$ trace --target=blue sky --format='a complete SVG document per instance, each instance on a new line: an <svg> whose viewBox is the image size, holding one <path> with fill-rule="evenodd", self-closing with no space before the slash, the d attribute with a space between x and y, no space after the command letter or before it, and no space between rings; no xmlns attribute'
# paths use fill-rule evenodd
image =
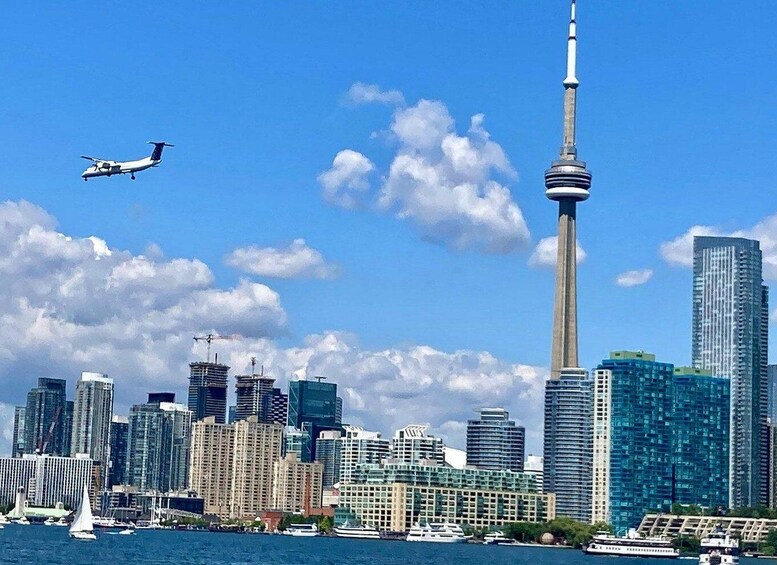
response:
<svg viewBox="0 0 777 565"><path fill-rule="evenodd" d="M533 246L555 232L555 207L544 196L542 174L559 150L567 9L566 0L536 2L472 4L256 3L107 3L98 10L86 3L11 5L5 8L0 36L0 188L7 202L28 201L52 217L47 229L79 241L93 235L133 257L142 255L174 270L174 258L185 258L188 277L195 258L205 264L212 277L187 289L235 290L245 279L277 294L283 311L264 318L266 302L248 305L261 320L252 332L250 316L237 326L215 315L200 324L195 318L170 330L177 338L99 334L105 350L98 354L86 347L61 348L38 336L24 356L7 343L8 356L0 356L0 378L9 380L0 402L16 405L39 374L53 373L73 380L81 369L116 375L119 406L142 401L142 392L158 384L184 393L186 360L195 353L184 337L200 332L241 330L248 339L221 347L235 368L244 371L246 355L267 350L268 363L282 381L298 370L315 370L302 350L322 336L341 335L368 366L378 358L393 363L386 386L425 380L426 368L399 369L420 345L444 353L435 372L447 385L420 387L406 418L430 423L436 432L460 441L461 423L478 404L504 405L537 432L536 397L549 356L554 271L529 267ZM579 239L587 255L579 270L581 363L591 368L612 349L643 348L672 363L690 361L690 270L676 264L687 260L687 245L661 253L661 244L679 237L696 225L770 239L767 256L777 257L777 228L771 135L777 125L771 69L777 54L777 11L770 2L687 1L680 4L579 1L579 152L595 176L590 200L579 209ZM509 161L511 171L486 167L486 177L508 187L531 235L505 253L483 252L482 246L456 247L437 226L427 229L369 201L359 209L345 209L324 200L319 179L342 149L366 155L374 169L365 178L376 198L402 143L390 130L398 114L423 100L438 101L455 122L455 134L466 138L472 115L485 114L483 125ZM298 238L322 256L327 276L278 278L237 269L225 259L237 248L284 249ZM145 155L149 138L172 141L162 166L139 176L81 181L82 154L121 159ZM367 370L352 384L346 356L336 370L330 357L320 363L351 391L345 401L357 421L389 433L400 416L386 417L393 396L377 407L359 403L384 373ZM401 92L405 104L356 104L347 94L355 82ZM68 302L47 301L44 291L37 299L41 312L78 325L85 314ZM624 288L614 283L618 273L646 269L654 272L645 284ZM455 357L457 351L489 353L500 362L498 370L488 363ZM517 364L538 371L515 382L499 380ZM439 410L424 412L435 387L442 391ZM39 212L31 212L14 238L39 221ZM6 296L10 303L26 297L23 285ZM501 375L493 387L485 386L493 369ZM149 368L156 350L162 375ZM131 352L133 338L144 355Z"/></svg>

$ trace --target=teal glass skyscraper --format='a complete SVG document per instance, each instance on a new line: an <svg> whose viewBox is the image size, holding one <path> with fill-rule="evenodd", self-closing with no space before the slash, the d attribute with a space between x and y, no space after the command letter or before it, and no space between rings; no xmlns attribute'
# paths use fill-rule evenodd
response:
<svg viewBox="0 0 777 565"><path fill-rule="evenodd" d="M758 241L729 237L694 237L692 365L730 379L730 398L729 507L750 507L767 501L768 437L766 424L768 395L767 378L768 321L768 289L762 283L762 255Z"/></svg>
<svg viewBox="0 0 777 565"><path fill-rule="evenodd" d="M673 386L673 409L672 426L674 469L674 483L673 502L699 505L710 509L727 508L729 482L728 475L730 394L730 379L712 376L709 371L678 366L674 371Z"/></svg>
<svg viewBox="0 0 777 565"><path fill-rule="evenodd" d="M593 423L593 483L592 520L610 523L619 534L637 526L647 510L669 510L672 500L672 426L673 396L672 391L674 368L672 364L657 362L654 355L642 352L616 351L599 365L594 374Z"/></svg>

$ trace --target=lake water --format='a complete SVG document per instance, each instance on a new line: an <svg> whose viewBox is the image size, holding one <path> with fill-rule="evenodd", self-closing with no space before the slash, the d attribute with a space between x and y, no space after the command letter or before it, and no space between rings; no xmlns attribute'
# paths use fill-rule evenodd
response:
<svg viewBox="0 0 777 565"><path fill-rule="evenodd" d="M618 562L646 565L667 565L667 560L584 556L581 551L568 549L487 546L470 544L433 544L396 541L356 540L324 537L312 538L293 538L288 536L174 531L138 531L133 537L99 533L97 542L79 542L69 539L67 528L9 525L0 531L0 563L91 565L135 563L147 565L169 563L224 565L330 565L351 564L358 565L413 564L434 565L469 564L498 565L614 565ZM674 563L694 565L695 561L681 560ZM742 563L754 564L754 560L743 559Z"/></svg>

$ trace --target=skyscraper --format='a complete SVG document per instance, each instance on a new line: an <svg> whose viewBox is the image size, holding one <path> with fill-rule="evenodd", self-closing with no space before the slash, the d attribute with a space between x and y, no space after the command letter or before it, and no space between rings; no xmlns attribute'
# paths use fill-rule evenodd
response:
<svg viewBox="0 0 777 565"><path fill-rule="evenodd" d="M108 481L107 486L120 485L127 484L127 456L129 432L129 425L127 417L119 416L113 416L110 431L110 440Z"/></svg>
<svg viewBox="0 0 777 565"><path fill-rule="evenodd" d="M467 465L483 469L504 470L519 472L523 471L525 436L525 429L509 419L509 413L503 408L482 408L478 419L469 420L467 424L466 443Z"/></svg>
<svg viewBox="0 0 777 565"><path fill-rule="evenodd" d="M341 401L337 396L337 384L318 381L297 380L289 382L288 409L287 425L307 433L307 439L300 457L301 462L310 462L315 460L315 438L319 437L320 432L326 430L341 430Z"/></svg>
<svg viewBox="0 0 777 565"><path fill-rule="evenodd" d="M129 419L128 471L127 482L142 491L154 490L163 492L184 488L187 484L192 413L184 405L175 403L175 395L171 393L149 393L147 404L133 405L130 411Z"/></svg>
<svg viewBox="0 0 777 565"><path fill-rule="evenodd" d="M235 518L249 518L254 519L259 511L266 510L272 507L274 462L281 457L282 432L283 428L277 424L258 423L256 416L235 423L235 440L232 487L231 516Z"/></svg>
<svg viewBox="0 0 777 565"><path fill-rule="evenodd" d="M244 420L251 416L257 416L260 422L286 425L287 416L288 398L280 389L274 387L275 379L264 374L263 369L261 374L236 375L236 394L235 421Z"/></svg>
<svg viewBox="0 0 777 565"><path fill-rule="evenodd" d="M593 382L585 369L564 369L559 378L546 381L544 424L544 492L556 494L556 515L588 522L591 516L592 476L592 398Z"/></svg>
<svg viewBox="0 0 777 565"><path fill-rule="evenodd" d="M576 96L579 83L576 77L576 25L575 0L572 0L567 55L567 75L563 82L565 90L564 99L564 128L560 159L553 162L545 174L546 197L559 204L558 225L558 240L551 366L551 379L558 379L563 368L578 367L576 272L576 205L588 198L591 184L591 173L587 170L585 162L578 160L575 136L576 108Z"/></svg>
<svg viewBox="0 0 777 565"><path fill-rule="evenodd" d="M323 465L322 484L323 488L330 488L340 480L340 467L342 456L342 451L341 432L336 430L327 430L321 432L316 440L316 460Z"/></svg>
<svg viewBox="0 0 777 565"><path fill-rule="evenodd" d="M43 453L69 456L71 451L65 451L69 444L70 430L67 426L66 380L60 379L40 377L38 381L38 386L28 393L25 414L24 436L25 450L30 453Z"/></svg>
<svg viewBox="0 0 777 565"><path fill-rule="evenodd" d="M190 379L188 393L188 408L191 412L193 421L198 421L210 416L215 417L216 423L225 424L227 404L227 382L229 366L217 363L203 362L192 362L190 366Z"/></svg>
<svg viewBox="0 0 777 565"><path fill-rule="evenodd" d="M106 375L89 372L82 372L81 377L76 385L71 440L71 455L78 453L86 454L94 460L99 461L104 471L108 469L111 421L113 414L114 381Z"/></svg>
<svg viewBox="0 0 777 565"><path fill-rule="evenodd" d="M15 408L11 451L12 449L12 457L17 458L22 456L26 451L24 437L25 415L26 409L25 407L17 406Z"/></svg>
<svg viewBox="0 0 777 565"><path fill-rule="evenodd" d="M205 514L214 514L223 519L230 517L232 484L234 468L235 428L234 424L217 424L212 416L192 424L192 440L189 469L190 474L189 487L204 498Z"/></svg>
<svg viewBox="0 0 777 565"><path fill-rule="evenodd" d="M730 507L754 506L766 502L768 467L768 431L766 425L768 395L767 376L768 328L768 290L762 283L762 255L758 241L728 237L694 237L692 358L694 366L731 379L729 502Z"/></svg>
<svg viewBox="0 0 777 565"><path fill-rule="evenodd" d="M768 365L768 375L767 379L768 387L767 412L767 418L773 423L777 424L777 364Z"/></svg>
<svg viewBox="0 0 777 565"><path fill-rule="evenodd" d="M389 457L391 446L391 441L382 438L379 432L366 431L361 427L345 425L344 429L345 433L339 440L341 447L340 473L339 482L349 482L356 467L363 464L377 464Z"/></svg>
<svg viewBox="0 0 777 565"><path fill-rule="evenodd" d="M444 445L442 439L428 434L428 425L411 424L395 431L391 444L391 457L394 462L410 464L423 464L444 465L445 461Z"/></svg>

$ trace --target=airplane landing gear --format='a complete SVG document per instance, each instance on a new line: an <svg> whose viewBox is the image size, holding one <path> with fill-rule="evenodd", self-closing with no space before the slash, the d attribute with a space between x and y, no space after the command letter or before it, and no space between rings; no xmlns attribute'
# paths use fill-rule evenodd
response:
<svg viewBox="0 0 777 565"><path fill-rule="evenodd" d="M88 178L84 178L84 182L87 182L88 180Z"/></svg>
<svg viewBox="0 0 777 565"><path fill-rule="evenodd" d="M135 178L136 178L134 174L131 175L131 180L135 180Z"/></svg>

